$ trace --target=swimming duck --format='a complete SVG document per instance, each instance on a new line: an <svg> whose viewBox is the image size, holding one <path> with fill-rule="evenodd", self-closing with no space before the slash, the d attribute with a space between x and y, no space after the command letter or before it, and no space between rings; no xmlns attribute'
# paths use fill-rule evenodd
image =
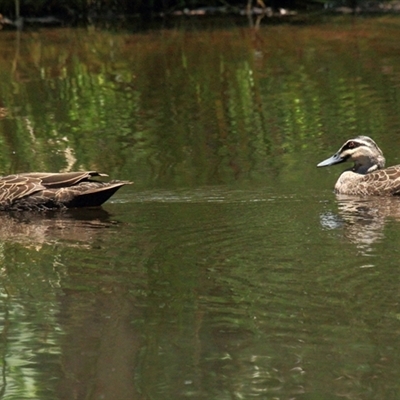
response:
<svg viewBox="0 0 400 400"><path fill-rule="evenodd" d="M318 164L317 167L324 167L348 161L354 162L353 168L343 171L335 185L335 192L339 194L370 196L391 196L400 195L400 165L392 166L385 169L385 159L381 150L372 138L365 136L358 136L353 139L347 140L338 151L334 155Z"/></svg>
<svg viewBox="0 0 400 400"><path fill-rule="evenodd" d="M128 181L116 181L102 182L92 179L92 177L107 175L94 171L84 171L82 172L52 173L28 173L18 174L0 177L0 211L13 210L40 210L70 208L85 207L98 207L111 197L121 186L132 183Z"/></svg>

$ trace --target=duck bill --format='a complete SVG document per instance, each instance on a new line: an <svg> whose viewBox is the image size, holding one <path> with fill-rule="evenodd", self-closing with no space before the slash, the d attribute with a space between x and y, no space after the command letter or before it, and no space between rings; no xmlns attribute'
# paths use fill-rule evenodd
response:
<svg viewBox="0 0 400 400"><path fill-rule="evenodd" d="M340 157L339 153L337 153L335 154L329 158L321 162L316 166L318 167L322 167L329 166L341 163L347 160L346 159L341 157Z"/></svg>

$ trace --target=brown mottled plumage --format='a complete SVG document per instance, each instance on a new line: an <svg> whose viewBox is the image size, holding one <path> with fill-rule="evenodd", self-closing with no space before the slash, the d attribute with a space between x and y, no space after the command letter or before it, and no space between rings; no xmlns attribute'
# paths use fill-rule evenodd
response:
<svg viewBox="0 0 400 400"><path fill-rule="evenodd" d="M339 194L369 196L393 196L400 195L400 165L392 166L384 169L385 163L385 159L381 150L372 139L366 136L357 136L356 138L348 140L333 156L319 163L318 167L328 166L348 161L354 162L354 166L341 174L335 185L335 192Z"/></svg>
<svg viewBox="0 0 400 400"><path fill-rule="evenodd" d="M85 207L96 207L108 200L121 186L132 183L127 181L120 181L100 182L90 178L97 176L108 176L94 171L85 171L83 172L51 173L28 173L11 175L0 178L0 210L38 210L68 208Z"/></svg>

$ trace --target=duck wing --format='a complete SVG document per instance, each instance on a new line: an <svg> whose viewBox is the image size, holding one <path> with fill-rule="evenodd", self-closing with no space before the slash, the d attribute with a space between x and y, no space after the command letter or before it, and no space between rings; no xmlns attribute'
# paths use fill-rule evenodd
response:
<svg viewBox="0 0 400 400"><path fill-rule="evenodd" d="M19 199L33 194L41 191L45 189L40 178L30 177L16 174L3 177L0 177L0 207L8 205Z"/></svg>
<svg viewBox="0 0 400 400"><path fill-rule="evenodd" d="M58 203L62 204L67 208L90 207L98 207L106 201L121 187L132 183L128 181L95 182L97 181L83 181L71 187L65 187L57 189L47 189L39 193L41 195L49 199L53 199Z"/></svg>
<svg viewBox="0 0 400 400"><path fill-rule="evenodd" d="M41 179L41 184L47 188L55 188L70 187L76 185L81 182L88 181L93 177L99 176L102 177L107 177L108 175L100 173L96 171L81 171L77 172L55 173L43 173L39 172L18 174L18 176L30 179Z"/></svg>
<svg viewBox="0 0 400 400"><path fill-rule="evenodd" d="M378 195L390 195L400 195L400 165L396 165L385 169L375 171L368 174L363 177L363 179L358 182L358 186L359 190L362 194L375 196Z"/></svg>

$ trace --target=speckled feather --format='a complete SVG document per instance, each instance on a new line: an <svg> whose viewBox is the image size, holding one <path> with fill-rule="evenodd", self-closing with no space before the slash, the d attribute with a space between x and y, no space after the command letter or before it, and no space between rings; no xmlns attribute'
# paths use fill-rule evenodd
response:
<svg viewBox="0 0 400 400"><path fill-rule="evenodd" d="M356 173L352 171L345 171L339 178L335 186L335 192L341 194L371 196L391 196L400 195L400 165L398 165L369 173L365 175Z"/></svg>

